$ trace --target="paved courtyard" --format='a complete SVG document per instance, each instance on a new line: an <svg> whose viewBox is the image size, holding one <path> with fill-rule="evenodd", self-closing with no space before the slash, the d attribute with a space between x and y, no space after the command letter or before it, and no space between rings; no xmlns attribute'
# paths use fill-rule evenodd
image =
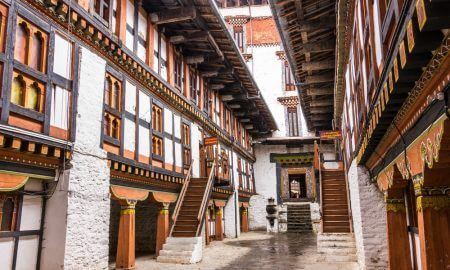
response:
<svg viewBox="0 0 450 270"><path fill-rule="evenodd" d="M136 263L137 269L141 270L145 269L160 270L187 270L191 269L210 270L256 269L261 270L267 269L274 270L296 269L315 270L354 270L358 269L355 263L320 263L316 261L318 257L316 243L316 237L314 233L298 234L284 234L270 235L263 232L251 232L243 234L237 239L226 239L222 242L213 242L205 248L203 259L200 263L193 265L181 265L161 263L157 263L153 257L138 257Z"/></svg>

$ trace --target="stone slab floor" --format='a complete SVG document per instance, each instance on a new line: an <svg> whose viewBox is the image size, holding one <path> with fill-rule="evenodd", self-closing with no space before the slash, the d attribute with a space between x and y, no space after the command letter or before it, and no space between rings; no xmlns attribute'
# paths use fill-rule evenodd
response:
<svg viewBox="0 0 450 270"><path fill-rule="evenodd" d="M264 232L250 232L241 235L238 239L226 239L221 242L216 241L212 243L204 249L203 259L200 263L193 265L181 265L161 263L156 262L155 257L138 257L136 263L136 269L141 270L188 270L192 269L207 270L219 270L248 269L263 270L267 269L274 270L292 270L296 269L315 270L358 270L357 263L321 263L317 262L318 255L316 244L316 235L312 233L294 234L281 234L271 235Z"/></svg>

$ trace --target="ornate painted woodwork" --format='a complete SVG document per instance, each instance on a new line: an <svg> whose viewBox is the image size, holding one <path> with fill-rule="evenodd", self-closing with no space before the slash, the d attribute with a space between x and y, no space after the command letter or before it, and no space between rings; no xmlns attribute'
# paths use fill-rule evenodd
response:
<svg viewBox="0 0 450 270"><path fill-rule="evenodd" d="M185 113L189 118L200 122L208 131L218 135L225 144L229 145L233 144L230 138L223 131L218 128L207 118L181 96L175 92L172 91L171 87L166 85L162 82L158 81L146 67L139 64L134 59L133 55L126 54L113 40L109 35L96 28L96 24L88 17L84 17L84 14L75 7L71 10L71 14L66 13L68 10L66 4L61 4L61 9L58 9L60 13L56 14L51 12L51 7L41 6L40 0L35 2L31 0L31 4L35 5L47 15L66 27L68 22L71 29L73 29L73 33L85 42L95 48L106 57L126 70L128 74L144 85L163 100ZM236 150L240 152L245 156L253 160L253 156L246 151L242 146L236 144ZM248 83L246 86L250 86Z"/></svg>
<svg viewBox="0 0 450 270"><path fill-rule="evenodd" d="M13 191L19 189L25 185L29 178L28 176L19 174L4 173L0 173L0 191L3 192Z"/></svg>

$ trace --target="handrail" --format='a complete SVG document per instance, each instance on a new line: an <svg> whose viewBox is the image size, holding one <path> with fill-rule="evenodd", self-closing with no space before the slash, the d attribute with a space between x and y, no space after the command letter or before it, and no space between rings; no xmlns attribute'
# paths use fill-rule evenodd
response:
<svg viewBox="0 0 450 270"><path fill-rule="evenodd" d="M320 219L322 223L320 227L320 231L323 232L323 199L322 176L322 159L320 150L322 149L318 148L318 155L319 179L320 197L319 195L320 202L320 206L319 210L321 219ZM321 140L320 142L320 147L321 145Z"/></svg>
<svg viewBox="0 0 450 270"><path fill-rule="evenodd" d="M192 169L193 163L193 158L191 161L191 164L188 171L186 176L185 181L182 188L173 213L172 215L172 219L173 223L169 235L172 236L172 232L173 232L178 215L181 208L182 203L188 187L190 182Z"/></svg>
<svg viewBox="0 0 450 270"><path fill-rule="evenodd" d="M203 217L207 208L206 207L208 203L210 195L211 195L211 191L214 178L215 172L216 161L214 161L212 166L211 169L210 174L208 178L207 183L204 194L202 200L197 219L199 223L198 227L197 228L196 236L198 236L200 231L201 231Z"/></svg>

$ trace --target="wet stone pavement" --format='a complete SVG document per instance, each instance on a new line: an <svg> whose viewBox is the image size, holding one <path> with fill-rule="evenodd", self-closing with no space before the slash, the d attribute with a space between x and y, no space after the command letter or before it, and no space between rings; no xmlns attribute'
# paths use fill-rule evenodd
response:
<svg viewBox="0 0 450 270"><path fill-rule="evenodd" d="M149 256L137 258L136 269L176 270L183 269L217 270L252 269L263 270L267 269L274 270L294 269L317 270L357 270L356 264L336 263L317 263L317 252L316 235L313 233L294 233L270 235L263 232L251 232L242 235L237 239L226 239L222 242L214 241L204 249L203 259L200 263L192 265L179 265L173 264L157 263L154 258Z"/></svg>

